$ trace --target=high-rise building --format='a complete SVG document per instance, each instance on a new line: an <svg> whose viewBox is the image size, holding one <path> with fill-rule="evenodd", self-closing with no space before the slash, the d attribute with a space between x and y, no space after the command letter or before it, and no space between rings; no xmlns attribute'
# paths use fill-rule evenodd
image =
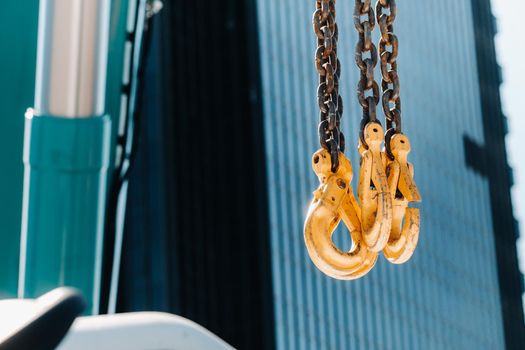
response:
<svg viewBox="0 0 525 350"><path fill-rule="evenodd" d="M238 348L321 349L521 349L525 348L521 282L516 253L517 226L513 218L510 196L511 177L505 154L505 121L499 101L499 78L493 39L495 30L489 0L399 1L395 29L400 41L399 72L402 89L404 131L412 143L411 159L422 196L420 242L414 256L406 265L394 266L381 257L370 274L351 283L330 279L317 270L307 256L302 230L306 210L317 182L310 165L312 153L319 148L317 138L316 72L314 66L315 39L310 23L315 0L227 0L219 2L203 1L168 1L156 25L149 66L140 150L131 179L119 302L120 310L156 309L173 311L199 322ZM361 114L356 96L358 70L353 60L356 41L352 1L338 1L339 53L342 65L341 91L345 104L343 123L349 157L358 170L357 141Z"/></svg>

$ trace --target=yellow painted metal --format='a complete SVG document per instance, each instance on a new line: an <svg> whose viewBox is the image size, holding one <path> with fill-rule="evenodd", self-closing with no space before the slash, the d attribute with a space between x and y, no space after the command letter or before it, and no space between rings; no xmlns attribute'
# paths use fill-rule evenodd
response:
<svg viewBox="0 0 525 350"><path fill-rule="evenodd" d="M319 269L330 277L343 280L352 280L363 276L371 270L375 264L378 254L369 250L364 243L361 231L360 210L350 185L353 175L351 163L343 154L339 155L340 164L337 172L332 174L330 153L322 148L313 155L313 168L320 181L320 186L314 193L314 198L310 206L304 226L304 237L310 258ZM332 234L342 219L350 232L353 242L353 248L347 252L341 250L333 243Z"/></svg>
<svg viewBox="0 0 525 350"><path fill-rule="evenodd" d="M368 146L368 150L360 143L361 164L358 188L358 195L361 208L361 217L362 233L364 241L370 250L375 252L379 252L384 249L387 244L389 239L392 220L392 200L385 171L385 157L381 151L381 144L383 140L383 129L380 124L371 122L366 125L364 129L364 140Z"/></svg>
<svg viewBox="0 0 525 350"><path fill-rule="evenodd" d="M420 228L420 209L408 207L409 203L421 201L421 196L415 183L413 166L407 160L411 148L409 139L404 134L395 134L389 142L394 160L390 160L386 153L380 149L383 138L383 129L379 123L369 123L364 130L364 141L368 144L367 149L360 142L361 165L358 189L359 206L350 185L353 175L351 163L343 154L339 154L340 166L334 174L331 170L331 157L327 150L321 149L312 156L313 169L319 179L320 185L316 191L308 212L304 228L304 237L310 258L321 271L332 278L344 280L353 280L366 275L375 265L379 252L382 250L387 260L395 264L403 264L411 258L417 246ZM353 243L352 250L345 252L338 248L332 240L332 234L342 220L350 232Z"/></svg>
<svg viewBox="0 0 525 350"><path fill-rule="evenodd" d="M389 240L383 252L386 258L391 262L397 264L401 264L409 260L415 251L418 242L420 227L420 216L419 209L415 208L408 208L409 202L421 202L421 196L413 178L414 174L413 166L407 160L407 156L411 149L410 141L404 134L397 134L392 137L390 144L391 150L395 159L387 162L388 184L392 196L393 206L393 217Z"/></svg>

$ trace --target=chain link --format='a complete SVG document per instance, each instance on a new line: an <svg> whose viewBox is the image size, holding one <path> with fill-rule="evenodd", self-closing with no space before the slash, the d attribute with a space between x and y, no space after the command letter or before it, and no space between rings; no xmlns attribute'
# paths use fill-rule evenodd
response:
<svg viewBox="0 0 525 350"><path fill-rule="evenodd" d="M378 122L376 108L380 99L380 93L378 84L374 78L374 70L380 60L382 80L381 86L382 94L382 105L386 119L386 127L385 144L388 156L393 159L390 149L390 140L393 135L401 132L401 106L399 78L397 72L398 40L395 34L393 25L396 17L397 8L395 0L377 0L375 13L370 0L355 0L354 15L354 24L358 32L359 38L356 46L355 59L360 71L360 78L357 90L358 99L363 111L360 135L361 142L367 148L363 133L366 125L371 122ZM340 130L340 122L343 111L343 102L339 92L339 82L341 71L341 65L337 55L338 29L336 19L335 0L316 0L316 10L313 15L313 28L317 38L317 49L315 55L315 63L319 76L319 83L317 91L317 96L320 113L319 136L321 146L330 152L333 172L337 171L339 164L338 153L344 151L345 145L344 136ZM376 12L381 35L379 46L379 56L378 50L372 39L372 33L376 24Z"/></svg>
<svg viewBox="0 0 525 350"><path fill-rule="evenodd" d="M396 0L378 0L376 6L377 18L381 33L381 37L379 47L380 60L382 79L382 90L383 94L382 101L383 110L386 118L385 148L388 156L394 160L390 147L390 139L397 133L401 133L401 111L400 84L397 69L398 43L398 39L394 32L394 24L397 12Z"/></svg>
<svg viewBox="0 0 525 350"><path fill-rule="evenodd" d="M359 102L363 110L363 115L361 123L360 138L363 145L367 147L364 137L364 128L367 123L372 122L377 122L376 107L379 102L379 87L374 78L374 70L378 62L378 57L377 48L373 42L372 37L372 33L376 24L375 15L371 0L355 0L354 15L354 24L358 32L359 38L356 46L355 55L356 63L360 70L360 78L357 89L357 94Z"/></svg>
<svg viewBox="0 0 525 350"><path fill-rule="evenodd" d="M315 55L315 63L317 71L319 75L319 85L317 91L317 96L320 113L319 136L321 146L330 152L332 164L332 172L336 172L339 166L339 152L344 152L345 145L344 136L340 130L340 121L343 111L343 102L339 92L339 80L341 72L341 65L337 55L338 29L336 21L336 13L335 6L336 0L316 0L316 11L314 12L312 21L314 32L317 37L317 49Z"/></svg>

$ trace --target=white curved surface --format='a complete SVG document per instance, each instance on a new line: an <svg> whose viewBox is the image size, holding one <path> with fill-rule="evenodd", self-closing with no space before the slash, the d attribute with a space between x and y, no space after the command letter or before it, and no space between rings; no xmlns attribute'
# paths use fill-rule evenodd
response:
<svg viewBox="0 0 525 350"><path fill-rule="evenodd" d="M189 320L179 316L157 312L137 312L120 314L84 317L77 318L64 340L58 348L60 350L116 350L120 349L135 350L228 350L233 348L215 335L201 326Z"/></svg>
<svg viewBox="0 0 525 350"><path fill-rule="evenodd" d="M32 320L33 320L42 309L35 300L19 300L16 299L12 300L4 300L0 301L0 343L1 343L12 336L19 331Z"/></svg>
<svg viewBox="0 0 525 350"><path fill-rule="evenodd" d="M64 288L58 288L45 294L37 299L16 299L0 300L0 344L18 332L23 328L36 319L41 316L48 307L64 297L68 290Z"/></svg>

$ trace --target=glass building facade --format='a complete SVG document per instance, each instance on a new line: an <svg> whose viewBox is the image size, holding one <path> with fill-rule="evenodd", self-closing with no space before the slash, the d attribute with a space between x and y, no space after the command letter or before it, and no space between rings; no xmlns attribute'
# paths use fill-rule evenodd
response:
<svg viewBox="0 0 525 350"><path fill-rule="evenodd" d="M414 164L418 186L422 194L420 243L410 262L396 267L381 257L372 272L358 281L345 282L333 280L320 273L309 260L303 238L303 221L317 181L311 167L311 154L318 149L316 88L317 78L313 60L316 40L310 23L315 0L185 1L168 2L157 20L147 79L142 141L131 178L119 300L120 311L152 309L170 311L197 321L239 349L525 349L520 275L518 270L515 241L517 233L509 191L511 185L504 144L504 120L499 103L499 80L493 42L495 27L488 0L399 1L395 28L400 41L399 69L402 91L404 130L411 140L413 152L408 158ZM354 187L357 180L358 164L356 144L361 113L355 96L359 73L353 58L357 36L353 24L353 1L338 1L339 53L342 64L341 91L345 104L343 127L347 142L347 154L354 164ZM339 244L351 246L343 228L336 237Z"/></svg>
<svg viewBox="0 0 525 350"><path fill-rule="evenodd" d="M313 8L313 1L258 0L258 17L261 54L266 155L268 171L269 210L276 338L277 349L500 349L505 345L488 179L466 165L463 140L466 136L480 144L484 143L482 110L476 57L475 22L471 0L418 1L410 0L399 2L395 29L400 41L399 68L402 90L404 132L410 137L413 151L409 157L415 168L417 182L423 197L419 246L410 263L396 267L381 258L372 272L360 280L349 282L334 281L317 270L309 260L303 241L302 227L312 191L319 185L310 165L311 154L318 148L317 133L316 72L313 66L314 36L309 19ZM339 53L342 64L341 91L345 105L342 128L346 135L347 153L358 170L357 143L361 112L356 98L356 86L359 78L353 55L357 37L353 24L353 1L338 1Z"/></svg>

